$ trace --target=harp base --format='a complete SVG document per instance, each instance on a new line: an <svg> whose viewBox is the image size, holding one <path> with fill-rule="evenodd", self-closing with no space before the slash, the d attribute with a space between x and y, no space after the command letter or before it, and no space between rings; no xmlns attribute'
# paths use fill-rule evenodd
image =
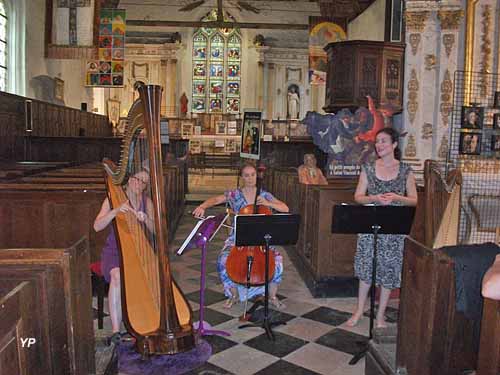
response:
<svg viewBox="0 0 500 375"><path fill-rule="evenodd" d="M179 332L175 334L168 334L164 332L163 333L159 332L146 336L137 337L135 347L138 353L139 353L144 357L148 357L151 355L156 355L175 354L193 349L196 345L196 338L191 330L188 332Z"/></svg>

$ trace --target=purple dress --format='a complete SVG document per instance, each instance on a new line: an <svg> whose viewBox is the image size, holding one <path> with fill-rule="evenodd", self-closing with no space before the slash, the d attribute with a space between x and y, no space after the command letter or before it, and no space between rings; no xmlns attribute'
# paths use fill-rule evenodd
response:
<svg viewBox="0 0 500 375"><path fill-rule="evenodd" d="M114 226L112 225L101 254L101 271L105 279L109 284L110 280L110 271L114 268L120 267L120 262L119 255L115 233Z"/></svg>
<svg viewBox="0 0 500 375"><path fill-rule="evenodd" d="M120 261L118 248L115 234L114 225L111 225L111 228L101 253L101 271L105 279L109 284L110 280L110 271L114 268L120 268ZM138 211L143 211L145 206L145 198L143 198L140 205Z"/></svg>

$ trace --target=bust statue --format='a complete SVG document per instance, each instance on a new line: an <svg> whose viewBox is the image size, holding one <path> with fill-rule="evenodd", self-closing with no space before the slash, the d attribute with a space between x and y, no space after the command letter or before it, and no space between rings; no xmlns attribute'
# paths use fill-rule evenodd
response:
<svg viewBox="0 0 500 375"><path fill-rule="evenodd" d="M299 182L303 184L322 185L328 185L328 183L322 172L316 165L317 162L315 156L312 154L304 154L304 165L299 166L298 170Z"/></svg>

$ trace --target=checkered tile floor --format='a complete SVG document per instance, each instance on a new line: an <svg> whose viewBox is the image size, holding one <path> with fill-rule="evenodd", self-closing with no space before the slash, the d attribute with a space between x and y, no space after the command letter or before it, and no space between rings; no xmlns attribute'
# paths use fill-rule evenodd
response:
<svg viewBox="0 0 500 375"><path fill-rule="evenodd" d="M356 327L350 328L345 325L356 304L356 298L313 298L283 248L285 274L278 293L281 300L286 304L286 308L279 312L273 311L273 319L283 320L287 324L274 327L276 341L270 341L262 329L257 327L242 329L237 328L242 324L237 318L243 313L244 304L236 304L230 309L225 309L223 305L225 300L215 266L218 253L222 247L226 234L223 229L209 245L207 267L207 287L205 295L206 307L204 320L216 329L224 330L230 333L230 337L212 336L203 337L212 345L213 353L206 364L188 374L234 374L241 375L260 374L287 374L300 375L304 374L347 375L364 374L364 359L352 366L347 363L358 350L358 342L367 339L369 322L365 316ZM199 284L201 251L197 249L185 251L182 256L171 255L170 259L174 276L195 311L194 321L198 320L199 308ZM178 249L194 225L196 221L186 213L182 220L171 245L172 254ZM218 210L211 210L206 214L215 214ZM186 212L191 211L194 207L187 207ZM106 327L110 326L106 318Z"/></svg>

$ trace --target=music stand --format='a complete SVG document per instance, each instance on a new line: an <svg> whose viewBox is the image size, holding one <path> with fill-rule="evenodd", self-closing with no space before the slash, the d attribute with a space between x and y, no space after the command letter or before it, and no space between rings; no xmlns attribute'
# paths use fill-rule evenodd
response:
<svg viewBox="0 0 500 375"><path fill-rule="evenodd" d="M210 216L198 222L177 252L177 255L181 255L184 250L194 248L201 248L202 255L201 260L200 293L200 300L199 321L197 329L199 336L215 335L230 336L231 334L226 331L207 329L204 326L205 294L206 280L206 257L208 245L208 242L212 240L215 235L228 217L228 214L224 213L216 216Z"/></svg>
<svg viewBox="0 0 500 375"><path fill-rule="evenodd" d="M265 246L265 273L264 296L264 317L261 325L255 324L244 324L238 328L259 327L265 330L268 339L275 340L271 327L287 323L282 321L270 322L269 318L269 253L271 245L295 245L298 239L300 220L300 215L292 214L277 214L273 215L236 215L235 220L235 246Z"/></svg>
<svg viewBox="0 0 500 375"><path fill-rule="evenodd" d="M407 234L410 232L415 212L415 207L405 206L394 206L354 205L342 204L334 206L332 221L332 233L343 234L373 234L373 250L371 288L370 293L369 341L373 338L374 307L375 303L376 275L377 267L377 242L379 234ZM368 349L368 342L363 342L363 348L350 360L349 364L354 365L365 355Z"/></svg>

